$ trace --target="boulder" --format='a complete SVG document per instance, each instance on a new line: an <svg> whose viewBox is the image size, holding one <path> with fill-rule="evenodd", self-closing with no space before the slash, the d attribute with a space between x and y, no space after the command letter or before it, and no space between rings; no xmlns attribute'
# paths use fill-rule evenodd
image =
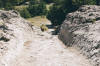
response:
<svg viewBox="0 0 100 66"><path fill-rule="evenodd" d="M10 66L11 62L15 60L13 59L16 58L20 53L23 48L24 44L28 42L34 40L32 39L33 35L33 32L32 25L26 21L26 20L21 17L20 17L19 13L16 13L18 12L11 10L13 11L4 11L0 10L0 66Z"/></svg>
<svg viewBox="0 0 100 66"><path fill-rule="evenodd" d="M61 26L60 32L59 35L59 39L60 39L68 46L75 47L79 48L84 55L91 60L92 63L93 61L94 66L100 66L100 6L92 5L83 5L85 6L81 6L77 11L70 13L67 15L65 20Z"/></svg>

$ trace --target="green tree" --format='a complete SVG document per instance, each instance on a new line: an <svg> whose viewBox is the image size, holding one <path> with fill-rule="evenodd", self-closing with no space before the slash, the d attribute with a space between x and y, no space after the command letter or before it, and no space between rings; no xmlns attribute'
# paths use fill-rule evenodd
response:
<svg viewBox="0 0 100 66"><path fill-rule="evenodd" d="M96 0L72 0L73 5L81 6L82 5L92 5L96 4Z"/></svg>
<svg viewBox="0 0 100 66"><path fill-rule="evenodd" d="M47 12L46 5L45 3L41 3L40 5L39 3L38 10L38 14L41 15L46 15Z"/></svg>
<svg viewBox="0 0 100 66"><path fill-rule="evenodd" d="M44 2L49 3L53 3L53 0L44 0Z"/></svg>
<svg viewBox="0 0 100 66"><path fill-rule="evenodd" d="M20 11L20 15L25 18L30 18L31 16L28 10L26 8Z"/></svg>
<svg viewBox="0 0 100 66"><path fill-rule="evenodd" d="M32 0L30 2L30 4L28 8L29 11L33 17L36 16L46 15L47 12L46 5L43 1L35 0L34 1Z"/></svg>
<svg viewBox="0 0 100 66"><path fill-rule="evenodd" d="M100 5L100 0L96 0L96 4L99 5Z"/></svg>
<svg viewBox="0 0 100 66"><path fill-rule="evenodd" d="M37 9L38 11L38 5L32 5L31 7L30 5L28 9L32 16L33 17L37 15L38 13Z"/></svg>
<svg viewBox="0 0 100 66"><path fill-rule="evenodd" d="M57 0L59 1L55 0L56 2L55 3L51 8L47 16L48 19L51 20L51 21L53 25L57 25L62 24L63 20L64 22L65 17L67 14L76 10L82 5L95 5L96 4L96 0Z"/></svg>
<svg viewBox="0 0 100 66"><path fill-rule="evenodd" d="M0 8L4 7L3 6L3 4L2 0L0 0Z"/></svg>
<svg viewBox="0 0 100 66"><path fill-rule="evenodd" d="M7 2L4 8L7 10L9 10L13 9L13 7L11 3Z"/></svg>
<svg viewBox="0 0 100 66"><path fill-rule="evenodd" d="M49 3L57 3L62 1L64 0L43 0L44 2Z"/></svg>
<svg viewBox="0 0 100 66"><path fill-rule="evenodd" d="M48 19L51 20L52 24L56 26L57 25L59 25L63 23L61 22L65 19L65 15L66 15L63 10L60 6L55 5L52 7L51 8L47 16Z"/></svg>

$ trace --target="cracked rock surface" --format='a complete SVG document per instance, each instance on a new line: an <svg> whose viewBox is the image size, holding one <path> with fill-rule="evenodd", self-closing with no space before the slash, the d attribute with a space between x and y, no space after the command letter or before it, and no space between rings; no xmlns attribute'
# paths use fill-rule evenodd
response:
<svg viewBox="0 0 100 66"><path fill-rule="evenodd" d="M91 61L94 65L95 66L100 66L100 6L92 5L85 5L81 7L76 11L72 13L70 13L67 15L65 20L61 27L60 33L59 34L59 38L68 46L72 46L76 47L80 49L82 53L83 54L89 58L87 59L91 59Z"/></svg>
<svg viewBox="0 0 100 66"><path fill-rule="evenodd" d="M19 55L23 47L24 43L28 41L32 41L33 30L31 26L32 25L27 22L27 21L20 17L20 15L15 11L4 11L0 10L0 66L11 66L8 64L14 60L17 55Z"/></svg>

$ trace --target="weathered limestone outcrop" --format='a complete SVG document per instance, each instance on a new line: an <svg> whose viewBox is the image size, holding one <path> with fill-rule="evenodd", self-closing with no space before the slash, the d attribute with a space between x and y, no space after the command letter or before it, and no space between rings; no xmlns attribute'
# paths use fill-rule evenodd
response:
<svg viewBox="0 0 100 66"><path fill-rule="evenodd" d="M22 18L20 16L16 11L4 11L0 10L0 66L11 66L8 64L11 64L11 61L14 61L14 58L20 53L23 48L23 45L28 42L30 42L34 39L32 39L33 33L32 25Z"/></svg>
<svg viewBox="0 0 100 66"><path fill-rule="evenodd" d="M68 46L72 46L80 48L80 49L84 55L85 55L93 62L94 66L100 66L100 6L92 5L85 5L83 6L76 11L77 12L69 13L66 18L66 19L62 25L61 28L59 35L59 38Z"/></svg>

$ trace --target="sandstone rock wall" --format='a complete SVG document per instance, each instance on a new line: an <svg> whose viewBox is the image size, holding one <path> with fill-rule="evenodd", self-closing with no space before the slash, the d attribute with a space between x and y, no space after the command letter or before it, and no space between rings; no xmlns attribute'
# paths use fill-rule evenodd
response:
<svg viewBox="0 0 100 66"><path fill-rule="evenodd" d="M66 19L62 25L60 30L59 37L67 46L72 46L80 48L80 49L84 55L86 55L90 60L91 58L91 62L93 62L94 66L100 66L100 6L90 5L85 5L83 6L76 11L77 12L69 13L66 17Z"/></svg>
<svg viewBox="0 0 100 66"><path fill-rule="evenodd" d="M20 53L23 48L24 43L29 42L27 41L32 41L33 39L32 40L33 34L33 32L32 25L27 22L27 21L20 17L20 15L15 11L4 11L0 10L0 66L10 66L8 65L12 63L10 62L15 60L13 59Z"/></svg>

